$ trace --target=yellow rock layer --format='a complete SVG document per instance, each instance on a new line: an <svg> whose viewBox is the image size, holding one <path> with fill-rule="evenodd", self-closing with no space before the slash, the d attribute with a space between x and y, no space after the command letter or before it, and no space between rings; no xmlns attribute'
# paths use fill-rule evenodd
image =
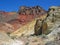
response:
<svg viewBox="0 0 60 45"><path fill-rule="evenodd" d="M21 27L14 32L10 34L10 36L19 37L23 35L25 36L30 34L34 33L34 26L36 22L37 19L45 19L47 15L46 13L45 15L43 15L40 17L33 20L31 21L33 22L30 22L27 24Z"/></svg>

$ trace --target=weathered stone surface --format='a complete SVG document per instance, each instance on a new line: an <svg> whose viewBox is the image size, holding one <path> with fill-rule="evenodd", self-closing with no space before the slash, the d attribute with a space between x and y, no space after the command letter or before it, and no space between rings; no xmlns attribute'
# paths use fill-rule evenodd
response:
<svg viewBox="0 0 60 45"><path fill-rule="evenodd" d="M41 28L42 24L42 20L38 19L36 22L34 29L35 35L41 35L42 33L42 29Z"/></svg>
<svg viewBox="0 0 60 45"><path fill-rule="evenodd" d="M35 31L35 35L38 35L47 34L47 29L48 27L46 22L43 21L45 20L38 19L36 22L34 29Z"/></svg>
<svg viewBox="0 0 60 45"><path fill-rule="evenodd" d="M45 45L60 45L60 40L58 41L51 41L46 43Z"/></svg>
<svg viewBox="0 0 60 45"><path fill-rule="evenodd" d="M0 32L0 45L8 45L9 42L13 40L5 33L1 31Z"/></svg>
<svg viewBox="0 0 60 45"><path fill-rule="evenodd" d="M14 39L15 40L11 39L11 37L10 37L4 32L0 31L0 45L24 45L24 42L22 40Z"/></svg>
<svg viewBox="0 0 60 45"><path fill-rule="evenodd" d="M55 7L55 6L50 7L48 11L48 16L46 20L47 23L48 23L48 26L52 26L50 24L54 25L54 24L56 21L59 21L60 18L59 17L60 17L60 14L59 15L60 11L58 11L60 7ZM49 23L50 23L50 24Z"/></svg>
<svg viewBox="0 0 60 45"><path fill-rule="evenodd" d="M36 27L35 27L37 31L36 32L37 34L42 32L45 32L46 31L46 33L48 33L49 34L52 30L55 30L58 24L59 27L60 23L59 22L60 22L60 18L59 18L60 17L60 14L59 13L60 13L60 7L55 7L55 6L53 6L49 8L48 13L46 19L45 18L43 22L42 21L40 22L38 21L39 23L38 23L38 26L37 25L35 25ZM42 24L39 26L39 24ZM42 28L39 28L39 27L42 27ZM46 28L46 29L45 28ZM55 29L54 28L55 28ZM40 30L39 30L40 29ZM39 31L38 30L39 30ZM46 30L47 30L47 31ZM40 32L39 32L40 31Z"/></svg>
<svg viewBox="0 0 60 45"><path fill-rule="evenodd" d="M14 31L14 27L10 24L6 23L0 23L0 31L3 31L7 33L10 33Z"/></svg>
<svg viewBox="0 0 60 45"><path fill-rule="evenodd" d="M60 15L59 15L60 11L57 11L57 10L60 10L59 7L56 7L54 6L54 7L50 7L50 9L48 13L49 14L48 17L43 22L40 19L36 22L36 20L34 20L28 24L27 25L25 25L23 27L19 28L17 31L14 32L15 32L10 34L10 36L13 36L14 37L14 40L13 39L11 39L11 37L8 36L7 34L0 32L0 38L1 40L0 40L0 45L60 45ZM33 36L29 36L34 33L34 25L35 25L35 23L37 23L35 29L36 30L35 33L36 33L36 35L38 35L43 33L43 35L40 35L40 36L35 36L34 34ZM46 32L48 32L48 35L44 35L44 34L46 34ZM5 25L9 27L8 24ZM42 28L42 30L39 30L40 28ZM28 12L27 14L29 14ZM51 33L49 31L51 31ZM35 7L35 8L37 8ZM56 13L56 12L58 12ZM41 32L41 31L43 31ZM40 9L40 8L39 8ZM38 12L37 13L38 13ZM57 14L58 13L58 14ZM20 18L19 18L20 19ZM5 27L5 26L4 26ZM48 28L48 29L47 29ZM40 32L39 31L40 31ZM15 36L15 37L14 36ZM7 43L8 42L8 43Z"/></svg>
<svg viewBox="0 0 60 45"><path fill-rule="evenodd" d="M48 42L44 45L60 45L60 17L59 19L60 15L60 7L53 6L49 8L49 12L48 13L49 15L47 19L49 20L49 19L49 16L51 20L50 20L51 21L53 22L50 22L53 23L52 27L48 30L52 30L50 31L52 32L47 35L48 37ZM53 21L52 20L55 20Z"/></svg>
<svg viewBox="0 0 60 45"><path fill-rule="evenodd" d="M46 11L39 6L31 7L22 6L21 8L20 6L20 9L18 11L19 14L30 15L40 15L46 12Z"/></svg>

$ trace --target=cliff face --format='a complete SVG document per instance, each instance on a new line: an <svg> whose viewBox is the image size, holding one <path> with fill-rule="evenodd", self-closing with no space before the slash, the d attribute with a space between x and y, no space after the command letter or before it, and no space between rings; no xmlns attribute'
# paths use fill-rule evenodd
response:
<svg viewBox="0 0 60 45"><path fill-rule="evenodd" d="M36 26L36 30L34 31L39 32L40 31L41 33L41 31L44 32L46 32L43 34L46 34L47 31L48 35L52 30L54 30L58 27L59 27L60 23L59 24L60 20L60 7L57 7L53 6L49 8L47 16L45 20L41 21L40 20L40 19L39 20L37 23L39 22L40 21L41 22L39 24L41 25L37 25ZM46 28L45 24L46 25L48 26ZM38 33L36 34L40 35ZM48 24L46 24L46 23L47 23ZM38 28L38 26L39 26L39 27ZM54 28L55 28L55 29L54 29Z"/></svg>
<svg viewBox="0 0 60 45"><path fill-rule="evenodd" d="M26 25L28 23L36 19L41 17L41 16L43 16L44 14L46 14L46 11L38 6L35 7L24 7L23 5L18 11L18 15L16 19L7 22L11 24L15 27L15 29L17 29L23 25ZM37 10L40 9L40 12ZM37 12L39 12L37 15ZM33 9L35 9L34 11ZM30 14L31 12L32 14ZM37 11L37 12L36 11ZM34 13L35 12L35 13ZM25 13L25 14L24 13ZM36 14L35 14L36 13Z"/></svg>
<svg viewBox="0 0 60 45"><path fill-rule="evenodd" d="M1 40L0 40L1 42L0 44L5 44L6 43L6 45L9 45L9 44L11 45L14 44L14 45L16 44L17 45L18 44L18 45L60 45L60 7L53 6L49 8L48 12L47 13L45 11L42 11L46 13L43 13L41 14L41 12L39 12L40 13L39 15L37 13L32 13L31 15L30 12L31 10L29 11L29 13L26 14L24 11L27 11L24 8L26 8L26 7L24 7L21 9L20 12L17 13L19 15L16 18L9 20L0 24L0 29L3 30L3 31L0 31L0 34L1 36L0 37ZM35 36L35 35L31 36L31 34L34 34L34 26L37 26L36 30L38 30L37 28L41 28L39 26L42 26L41 24L42 24L42 22L41 21L44 20L43 22L43 27L44 28L43 31L48 32L48 34L47 35L38 35L38 36ZM48 28L48 31L46 31L46 30L44 26L45 26L44 23L48 23L46 24L48 27L47 27ZM7 31L7 32L12 32L12 33L10 33L10 35L8 34L9 36L8 36L5 34L5 31ZM38 20L38 24L37 25L35 25L37 21L36 20ZM12 36L12 38L14 38L14 39L11 39L10 36ZM24 9L24 11L21 11L21 10ZM8 40L11 40L11 41L8 41ZM8 14L10 14L9 12ZM3 38L1 38L2 36ZM3 39L5 40L3 41ZM3 31L4 31L4 34ZM4 30L6 30L4 31ZM41 33L39 32L39 33ZM43 32L45 34L45 33ZM4 42L2 43L2 42ZM27 12L28 12L28 11ZM34 11L35 12L35 11ZM41 15L40 14L41 14ZM5 15L4 16L5 16ZM45 20L44 19L45 19ZM38 26L37 25L38 25ZM1 28L2 28L2 29ZM40 31L40 30L39 30ZM50 32L49 32L50 31ZM38 32L37 32L38 33ZM6 39L7 38L7 39ZM7 43L8 42L8 43ZM21 44L20 44L21 43Z"/></svg>
<svg viewBox="0 0 60 45"><path fill-rule="evenodd" d="M49 8L49 13L48 14L49 14L48 18L47 18L47 22L50 22L50 24L48 23L50 28L49 30L51 30L52 31L51 36L52 34L56 34L58 32L60 33L59 29L60 30L60 7L53 6ZM52 25L51 25L52 24ZM50 26L51 26L51 27ZM55 32L56 31L56 32ZM54 33L53 33L54 32Z"/></svg>
<svg viewBox="0 0 60 45"><path fill-rule="evenodd" d="M33 7L31 7L32 9L31 10L33 10L32 14L27 14L25 13L26 11L25 9L26 7L20 7L23 8L23 9L20 10L20 12L18 12L19 13L19 15L17 19L19 20L20 23L19 24L18 26L21 25L20 28L17 29L18 30L10 34L10 36L15 36L18 37L22 35L29 35L31 34L34 33L34 25L35 25L37 19L41 19L44 20L46 17L47 16L47 12L43 10L42 7L41 10L40 10L41 12L39 12L39 14L37 14L36 12L35 13L33 13L34 11L37 10L37 13L39 8L37 8L35 9L35 7L34 8L35 10L33 10ZM29 8L27 9L28 10ZM24 25L22 26L22 25ZM25 12L24 11L25 11ZM27 12L28 13L28 12ZM25 14L24 13L25 13ZM36 13L36 14L35 13ZM16 21L16 20L15 20ZM17 28L17 27L16 28ZM26 33L27 32L27 33Z"/></svg>
<svg viewBox="0 0 60 45"><path fill-rule="evenodd" d="M19 12L8 12L0 11L0 22L6 23L11 25L14 29L15 30L20 29L18 28L22 27L30 22L34 21L32 20L37 20L38 19L46 14L46 11L42 8L38 6L33 7L29 7L24 6L20 7L21 8L17 11ZM43 18L44 18L44 17L43 16ZM6 26L6 28L7 28L7 27Z"/></svg>

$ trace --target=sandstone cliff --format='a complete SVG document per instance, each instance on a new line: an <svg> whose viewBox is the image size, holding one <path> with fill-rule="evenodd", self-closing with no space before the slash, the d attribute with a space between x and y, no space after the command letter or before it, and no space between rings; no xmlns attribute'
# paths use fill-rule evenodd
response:
<svg viewBox="0 0 60 45"><path fill-rule="evenodd" d="M0 24L0 27L2 27L0 28L2 30L4 31L4 33L2 31L0 31L0 39L1 39L0 41L1 41L1 43L0 44L2 45L3 44L9 45L10 44L10 45L15 45L16 44L16 45L60 45L60 7L59 6L56 7L56 6L53 6L49 8L48 12L46 13L41 14L41 12L39 12L41 15L37 15L37 13L36 14L34 13L34 14L30 14L30 12L31 10L29 10L29 13L28 10L29 8L27 8L27 11L26 10L18 12L19 13L18 15L17 18L7 21L7 22L3 23ZM48 28L48 31L45 31L49 33L46 35L45 34L39 35L38 36L32 35L31 34L34 34L34 27L36 22L36 20L41 19L41 20L44 20L44 22L46 22L47 24L49 26L47 27ZM7 35L5 31L10 32L12 33ZM23 9L26 8L25 6ZM26 14L26 12L28 12L28 13ZM39 7L38 9L40 9ZM24 11L26 11L25 13ZM2 39L1 37L3 37ZM17 29L15 30L15 29ZM6 30L4 31L4 30ZM10 37L10 36L12 36ZM6 38L8 38L6 39ZM4 39L4 41L3 40ZM11 40L9 41L9 40ZM6 42L4 43L4 42ZM35 9L35 8L34 9ZM33 9L32 9L33 10ZM24 13L23 12L24 12ZM45 20L44 19L45 19ZM41 23L40 23L41 24ZM40 27L39 27L40 28ZM2 29L1 28L2 28ZM4 28L4 29L3 28ZM44 29L43 29L44 30ZM13 30L13 31L12 31ZM50 31L50 32L49 31ZM6 41L5 40L6 40ZM3 43L2 42L3 42ZM8 43L7 43L8 42Z"/></svg>

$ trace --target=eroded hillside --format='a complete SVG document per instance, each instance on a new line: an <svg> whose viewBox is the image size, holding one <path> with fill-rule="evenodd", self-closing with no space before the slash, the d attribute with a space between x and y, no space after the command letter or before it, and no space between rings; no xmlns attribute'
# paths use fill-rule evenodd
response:
<svg viewBox="0 0 60 45"><path fill-rule="evenodd" d="M4 19L2 20L0 20L0 45L60 45L60 7L58 6L53 6L48 9L48 12L45 11L45 10L38 6L33 7L29 7L23 6L17 11L19 12L0 12L0 15L1 19ZM34 33L34 31L36 28L38 33L39 30L39 33L42 33L40 34L36 33L39 35L33 35ZM37 21L35 20L38 20L39 26L38 25L35 25ZM47 26L45 30L45 23ZM15 15L16 13L16 17L14 17ZM47 32L47 34L45 33L44 32ZM40 29L37 29L38 27ZM36 26L37 28L34 27ZM40 32L41 30L42 32Z"/></svg>

